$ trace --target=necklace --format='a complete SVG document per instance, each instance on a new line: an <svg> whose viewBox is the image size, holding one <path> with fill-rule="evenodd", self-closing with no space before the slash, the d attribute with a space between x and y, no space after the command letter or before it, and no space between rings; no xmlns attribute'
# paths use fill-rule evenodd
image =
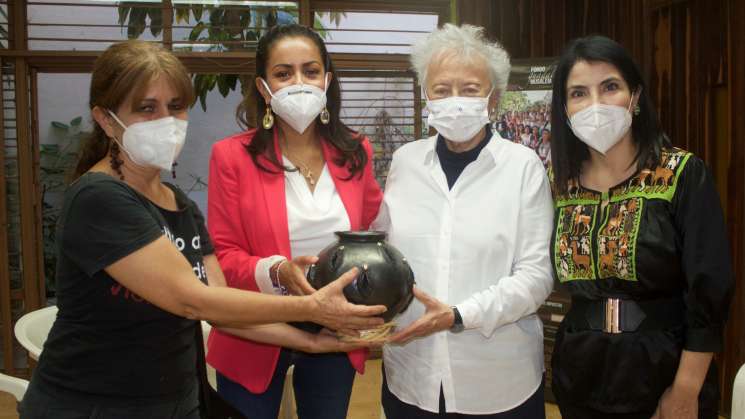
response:
<svg viewBox="0 0 745 419"><path fill-rule="evenodd" d="M284 145L284 152L287 157L296 167L298 171L305 179L308 184L312 187L314 187L316 183L315 175L311 168L306 164L299 159L294 156L289 152L289 148L286 140L282 134L281 139Z"/></svg>
<svg viewBox="0 0 745 419"><path fill-rule="evenodd" d="M313 171L306 165L298 160L296 159L298 163L299 168L298 166L297 168L301 174L311 186L314 186L316 182Z"/></svg>

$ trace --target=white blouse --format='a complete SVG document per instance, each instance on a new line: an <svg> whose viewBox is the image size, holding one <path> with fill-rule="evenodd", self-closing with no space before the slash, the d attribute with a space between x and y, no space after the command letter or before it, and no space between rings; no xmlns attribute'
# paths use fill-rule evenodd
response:
<svg viewBox="0 0 745 419"><path fill-rule="evenodd" d="M315 256L328 245L336 241L335 231L348 231L351 227L349 217L326 165L325 165L312 193L303 175L298 171L285 172L285 192L291 256ZM256 265L255 276L257 284L263 293L282 294L283 290L273 286L269 274L269 270L273 264L286 258L278 255L260 259ZM284 164L289 167L295 166L283 155Z"/></svg>
<svg viewBox="0 0 745 419"><path fill-rule="evenodd" d="M459 307L465 329L461 334L444 331L400 345L385 345L384 363L388 387L401 401L431 412L438 412L441 385L447 412L475 415L500 413L519 406L539 388L543 373L543 329L536 311L550 293L553 284L549 253L553 214L549 184L543 165L532 150L506 140L495 134L473 162L467 166L450 190L435 149L436 137L405 144L394 153L386 185L383 205L372 228L388 231L388 241L406 256L415 274L417 286L442 302ZM407 310L395 319L400 329L424 315L424 306L415 299Z"/></svg>

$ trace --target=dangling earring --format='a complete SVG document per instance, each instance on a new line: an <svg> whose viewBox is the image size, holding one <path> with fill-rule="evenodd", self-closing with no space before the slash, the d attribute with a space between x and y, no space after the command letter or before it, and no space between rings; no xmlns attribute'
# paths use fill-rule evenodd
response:
<svg viewBox="0 0 745 419"><path fill-rule="evenodd" d="M328 108L324 108L321 112L319 116L321 123L323 123L325 125L329 123L330 121L330 115L328 110L326 109Z"/></svg>
<svg viewBox="0 0 745 419"><path fill-rule="evenodd" d="M264 116L262 121L262 125L264 129L268 130L272 129L272 128L274 124L274 118L272 113L271 106L267 105L266 112Z"/></svg>
<svg viewBox="0 0 745 419"><path fill-rule="evenodd" d="M115 171L118 175L120 180L124 182L124 176L121 167L123 164L123 160L119 156L120 152L120 148L115 140L111 139L110 146L110 165L111 169Z"/></svg>
<svg viewBox="0 0 745 419"><path fill-rule="evenodd" d="M176 171L175 167L179 164L176 162L175 161L172 165L171 171L173 179L176 179Z"/></svg>
<svg viewBox="0 0 745 419"><path fill-rule="evenodd" d="M640 114L641 110L639 105L637 104L634 108L634 115L637 116Z"/></svg>

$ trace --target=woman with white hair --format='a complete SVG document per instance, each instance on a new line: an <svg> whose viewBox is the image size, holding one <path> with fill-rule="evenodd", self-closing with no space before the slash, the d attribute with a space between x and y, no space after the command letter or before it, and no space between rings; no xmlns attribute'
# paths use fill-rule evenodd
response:
<svg viewBox="0 0 745 419"><path fill-rule="evenodd" d="M548 245L551 237L552 205L548 182L543 165L533 150L503 139L490 129L490 117L494 115L510 71L509 56L499 44L486 41L481 27L446 25L413 46L412 59L427 100L429 126L438 130L435 136L404 145L394 153L380 213L373 227L387 231L390 243L399 248L408 259L416 277L415 302L397 319L399 330L384 349L384 379L381 399L388 419L485 417L490 418L544 418L542 325L535 312L551 292L552 280Z"/></svg>

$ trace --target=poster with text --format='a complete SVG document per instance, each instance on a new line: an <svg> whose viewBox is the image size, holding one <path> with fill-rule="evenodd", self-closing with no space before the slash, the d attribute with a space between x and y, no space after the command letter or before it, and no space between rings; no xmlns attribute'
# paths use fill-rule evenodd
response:
<svg viewBox="0 0 745 419"><path fill-rule="evenodd" d="M508 86L501 99L498 115L494 128L502 138L518 143L530 148L536 152L546 167L550 164L551 118L552 76L555 68L554 59L535 59L531 60L515 60L512 64L512 69Z"/></svg>

